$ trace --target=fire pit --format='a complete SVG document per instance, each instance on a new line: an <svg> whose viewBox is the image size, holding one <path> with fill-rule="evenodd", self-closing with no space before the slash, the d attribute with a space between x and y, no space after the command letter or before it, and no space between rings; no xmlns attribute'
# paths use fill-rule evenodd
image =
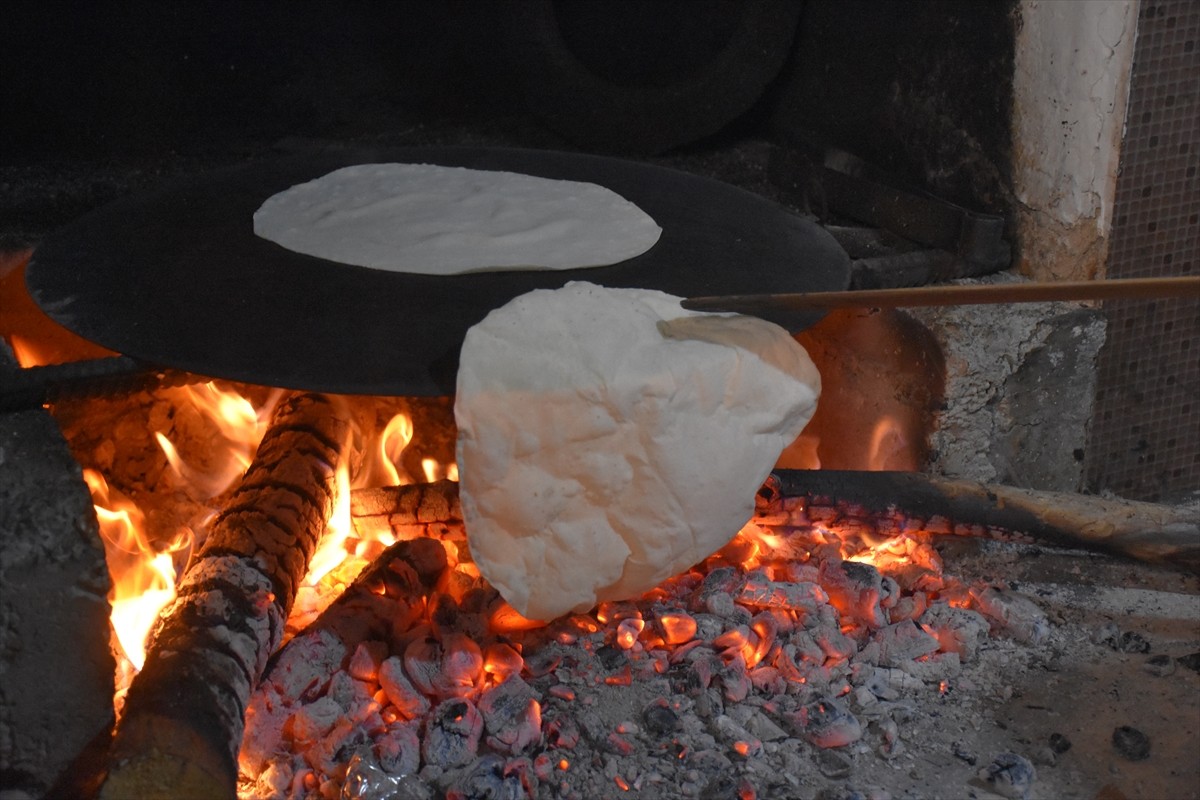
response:
<svg viewBox="0 0 1200 800"><path fill-rule="evenodd" d="M245 717L218 715L216 741L231 740L237 753L212 750L211 699L149 688L131 705L116 691L123 724L157 720L110 756L84 752L61 778L57 792L93 791L108 772L100 797L211 786L224 769L241 797L828 797L1185 797L1193 791L1198 579L1177 572L1033 542L1019 532L905 507L903 493L880 505L812 479L839 473L780 470L760 494L757 515L724 549L646 595L544 623L522 619L478 576L464 539L452 464L453 432L447 399L343 399L316 417L343 419L357 432L346 439L345 468L320 482L331 491L320 518L304 526L321 538L299 584L289 618L266 638L286 642L262 664L262 683L245 689ZM232 540L198 541L250 507L245 493L280 480L238 479L254 452L271 463L270 448L257 446L282 393L246 385L201 383L92 400L63 398L52 408L92 489L114 576L114 627L121 631L122 587L140 581L139 602L175 603L189 630L158 633L164 687L194 673L212 636L202 628L220 587L187 581L176 601L174 574L188 558L226 559L240 547ZM272 427L313 428L292 399ZM167 574L149 585L136 571L155 567ZM136 766L146 753L169 754L141 772ZM138 658L128 636L116 651ZM114 555L133 551L125 574Z"/></svg>

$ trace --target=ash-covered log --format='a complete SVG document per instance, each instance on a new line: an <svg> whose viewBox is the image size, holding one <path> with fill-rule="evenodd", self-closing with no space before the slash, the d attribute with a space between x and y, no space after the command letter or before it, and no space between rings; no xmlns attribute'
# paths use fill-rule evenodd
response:
<svg viewBox="0 0 1200 800"><path fill-rule="evenodd" d="M1194 507L1178 507L1120 499L1059 492L1028 490L994 484L936 478L919 473L884 471L802 470L776 470L768 480L759 496L760 512L768 514L780 498L805 498L815 507L838 507L849 517L900 512L913 524L924 523L929 529L955 533L985 533L989 530L1024 534L1051 544L1089 548L1146 561L1167 563L1200 573L1200 515Z"/></svg>
<svg viewBox="0 0 1200 800"><path fill-rule="evenodd" d="M177 599L165 609L148 645L146 665L132 684L110 753L109 771L99 795L102 800L130 800L134 798L235 798L237 770L236 758L244 726L244 714L250 693L261 677L271 654L278 648L295 595L336 501L336 468L349 456L352 429L349 416L322 395L296 395L280 406L250 468L211 527L209 535L183 575Z"/></svg>
<svg viewBox="0 0 1200 800"><path fill-rule="evenodd" d="M387 727L380 715L383 705L362 687L376 680L403 720L418 719L417 724L394 726L378 757L389 770L403 763L408 771L416 772L419 745L415 727L431 705L405 675L405 643L413 637L412 630L425 616L427 598L444 577L449 567L444 546L430 537L398 541L382 553L313 623L288 642L273 660L247 711L245 735L240 755L242 779L259 787L270 786L264 796L276 796L290 786L292 757L288 741L304 750L308 759L330 773L340 763L335 755L361 744L365 729ZM355 680L335 685L334 676L346 669Z"/></svg>

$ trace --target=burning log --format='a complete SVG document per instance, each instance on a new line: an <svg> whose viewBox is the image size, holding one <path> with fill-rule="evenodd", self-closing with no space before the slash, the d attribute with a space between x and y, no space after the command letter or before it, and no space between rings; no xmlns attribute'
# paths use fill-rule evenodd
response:
<svg viewBox="0 0 1200 800"><path fill-rule="evenodd" d="M776 470L759 495L759 513L769 516L784 498L806 498L808 511L801 513L816 522L831 514L849 519L898 512L908 517L907 524L950 533L978 533L990 530L1023 534L1055 544L1090 548L1147 561L1171 563L1200 573L1200 515L1192 509L1125 500L934 478L919 473L824 470Z"/></svg>
<svg viewBox="0 0 1200 800"><path fill-rule="evenodd" d="M426 641L412 629L424 615L427 596L443 581L448 568L445 548L433 539L423 537L398 542L382 553L314 622L279 652L246 713L246 733L239 757L244 780L269 784L280 774L290 774L291 756L280 758L279 753L286 751L285 740L300 744L317 761L320 753L355 747L366 729L387 730L385 741L372 755L386 771L402 773L418 759L417 727L432 705L405 674L409 645L419 647ZM299 733L297 723L314 717L313 707L330 707L329 724L312 726L312 735ZM336 676L348 662L355 682L335 687ZM383 695L361 689L378 684ZM389 649L405 654L388 656ZM459 699L448 695L447 704ZM330 767L320 762L313 767Z"/></svg>
<svg viewBox="0 0 1200 800"><path fill-rule="evenodd" d="M213 524L208 537L183 576L176 600L164 611L150 641L146 664L131 686L110 754L109 772L99 795L104 800L150 797L235 797L236 763L248 697L262 675L269 656L278 648L296 592L333 508L337 491L336 471L348 454L352 426L327 398L308 394L295 396L280 406L251 466Z"/></svg>
<svg viewBox="0 0 1200 800"><path fill-rule="evenodd" d="M439 539L439 527L451 524L461 525L463 517L458 493L458 483L446 480L430 483L353 490L351 497L351 513L355 526L361 529L384 528L402 538L431 535Z"/></svg>

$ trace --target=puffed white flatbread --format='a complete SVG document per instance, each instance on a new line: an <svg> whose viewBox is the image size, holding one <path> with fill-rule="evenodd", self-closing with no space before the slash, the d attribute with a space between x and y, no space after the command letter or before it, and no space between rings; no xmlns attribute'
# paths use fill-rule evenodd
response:
<svg viewBox="0 0 1200 800"><path fill-rule="evenodd" d="M547 620L573 610L582 612L601 600L636 597L723 547L752 516L755 495L784 448L796 438L815 411L821 378L805 350L780 326L748 316L702 314L681 309L678 298L657 291L606 288L575 281L558 290L538 290L513 299L468 331L461 353L455 406L460 492L470 550L480 570L514 608L527 617Z"/></svg>
<svg viewBox="0 0 1200 800"><path fill-rule="evenodd" d="M548 179L515 173L421 164L384 163L347 166L269 197L254 215L254 233L290 250L346 264L399 272L438 275L494 270L587 268L618 263L646 252L658 241L662 229L642 210L613 191L592 183Z"/></svg>

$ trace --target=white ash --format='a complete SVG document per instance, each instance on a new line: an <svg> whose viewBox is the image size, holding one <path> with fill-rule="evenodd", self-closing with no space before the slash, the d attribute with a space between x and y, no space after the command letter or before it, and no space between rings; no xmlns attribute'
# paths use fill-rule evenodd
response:
<svg viewBox="0 0 1200 800"><path fill-rule="evenodd" d="M1029 658L1028 647L988 635L985 617L966 608L989 587L968 587L931 570L908 569L903 581L888 582L873 566L843 562L830 534L808 526L775 525L768 532L785 540L781 552L796 553L806 546L824 556L802 564L755 556L748 568L728 559L752 552L743 535L709 559L636 601L603 603L589 614L573 614L531 631L495 632L488 623L499 597L484 581L459 572L443 583L456 593L433 600L428 614L404 614L408 626L360 624L301 633L280 655L252 701L241 757L242 796L311 798L432 797L590 798L595 797L810 797L826 788L835 796L920 797L921 778L932 766L908 738L909 729L936 730L937 765L958 764L964 797L978 769L955 757L952 745L988 722L982 701L1012 691L1004 678ZM913 790L892 795L880 788L896 769ZM920 596L920 614L903 602ZM930 547L917 536L909 552ZM346 638L369 630L376 632L358 642Z"/></svg>

